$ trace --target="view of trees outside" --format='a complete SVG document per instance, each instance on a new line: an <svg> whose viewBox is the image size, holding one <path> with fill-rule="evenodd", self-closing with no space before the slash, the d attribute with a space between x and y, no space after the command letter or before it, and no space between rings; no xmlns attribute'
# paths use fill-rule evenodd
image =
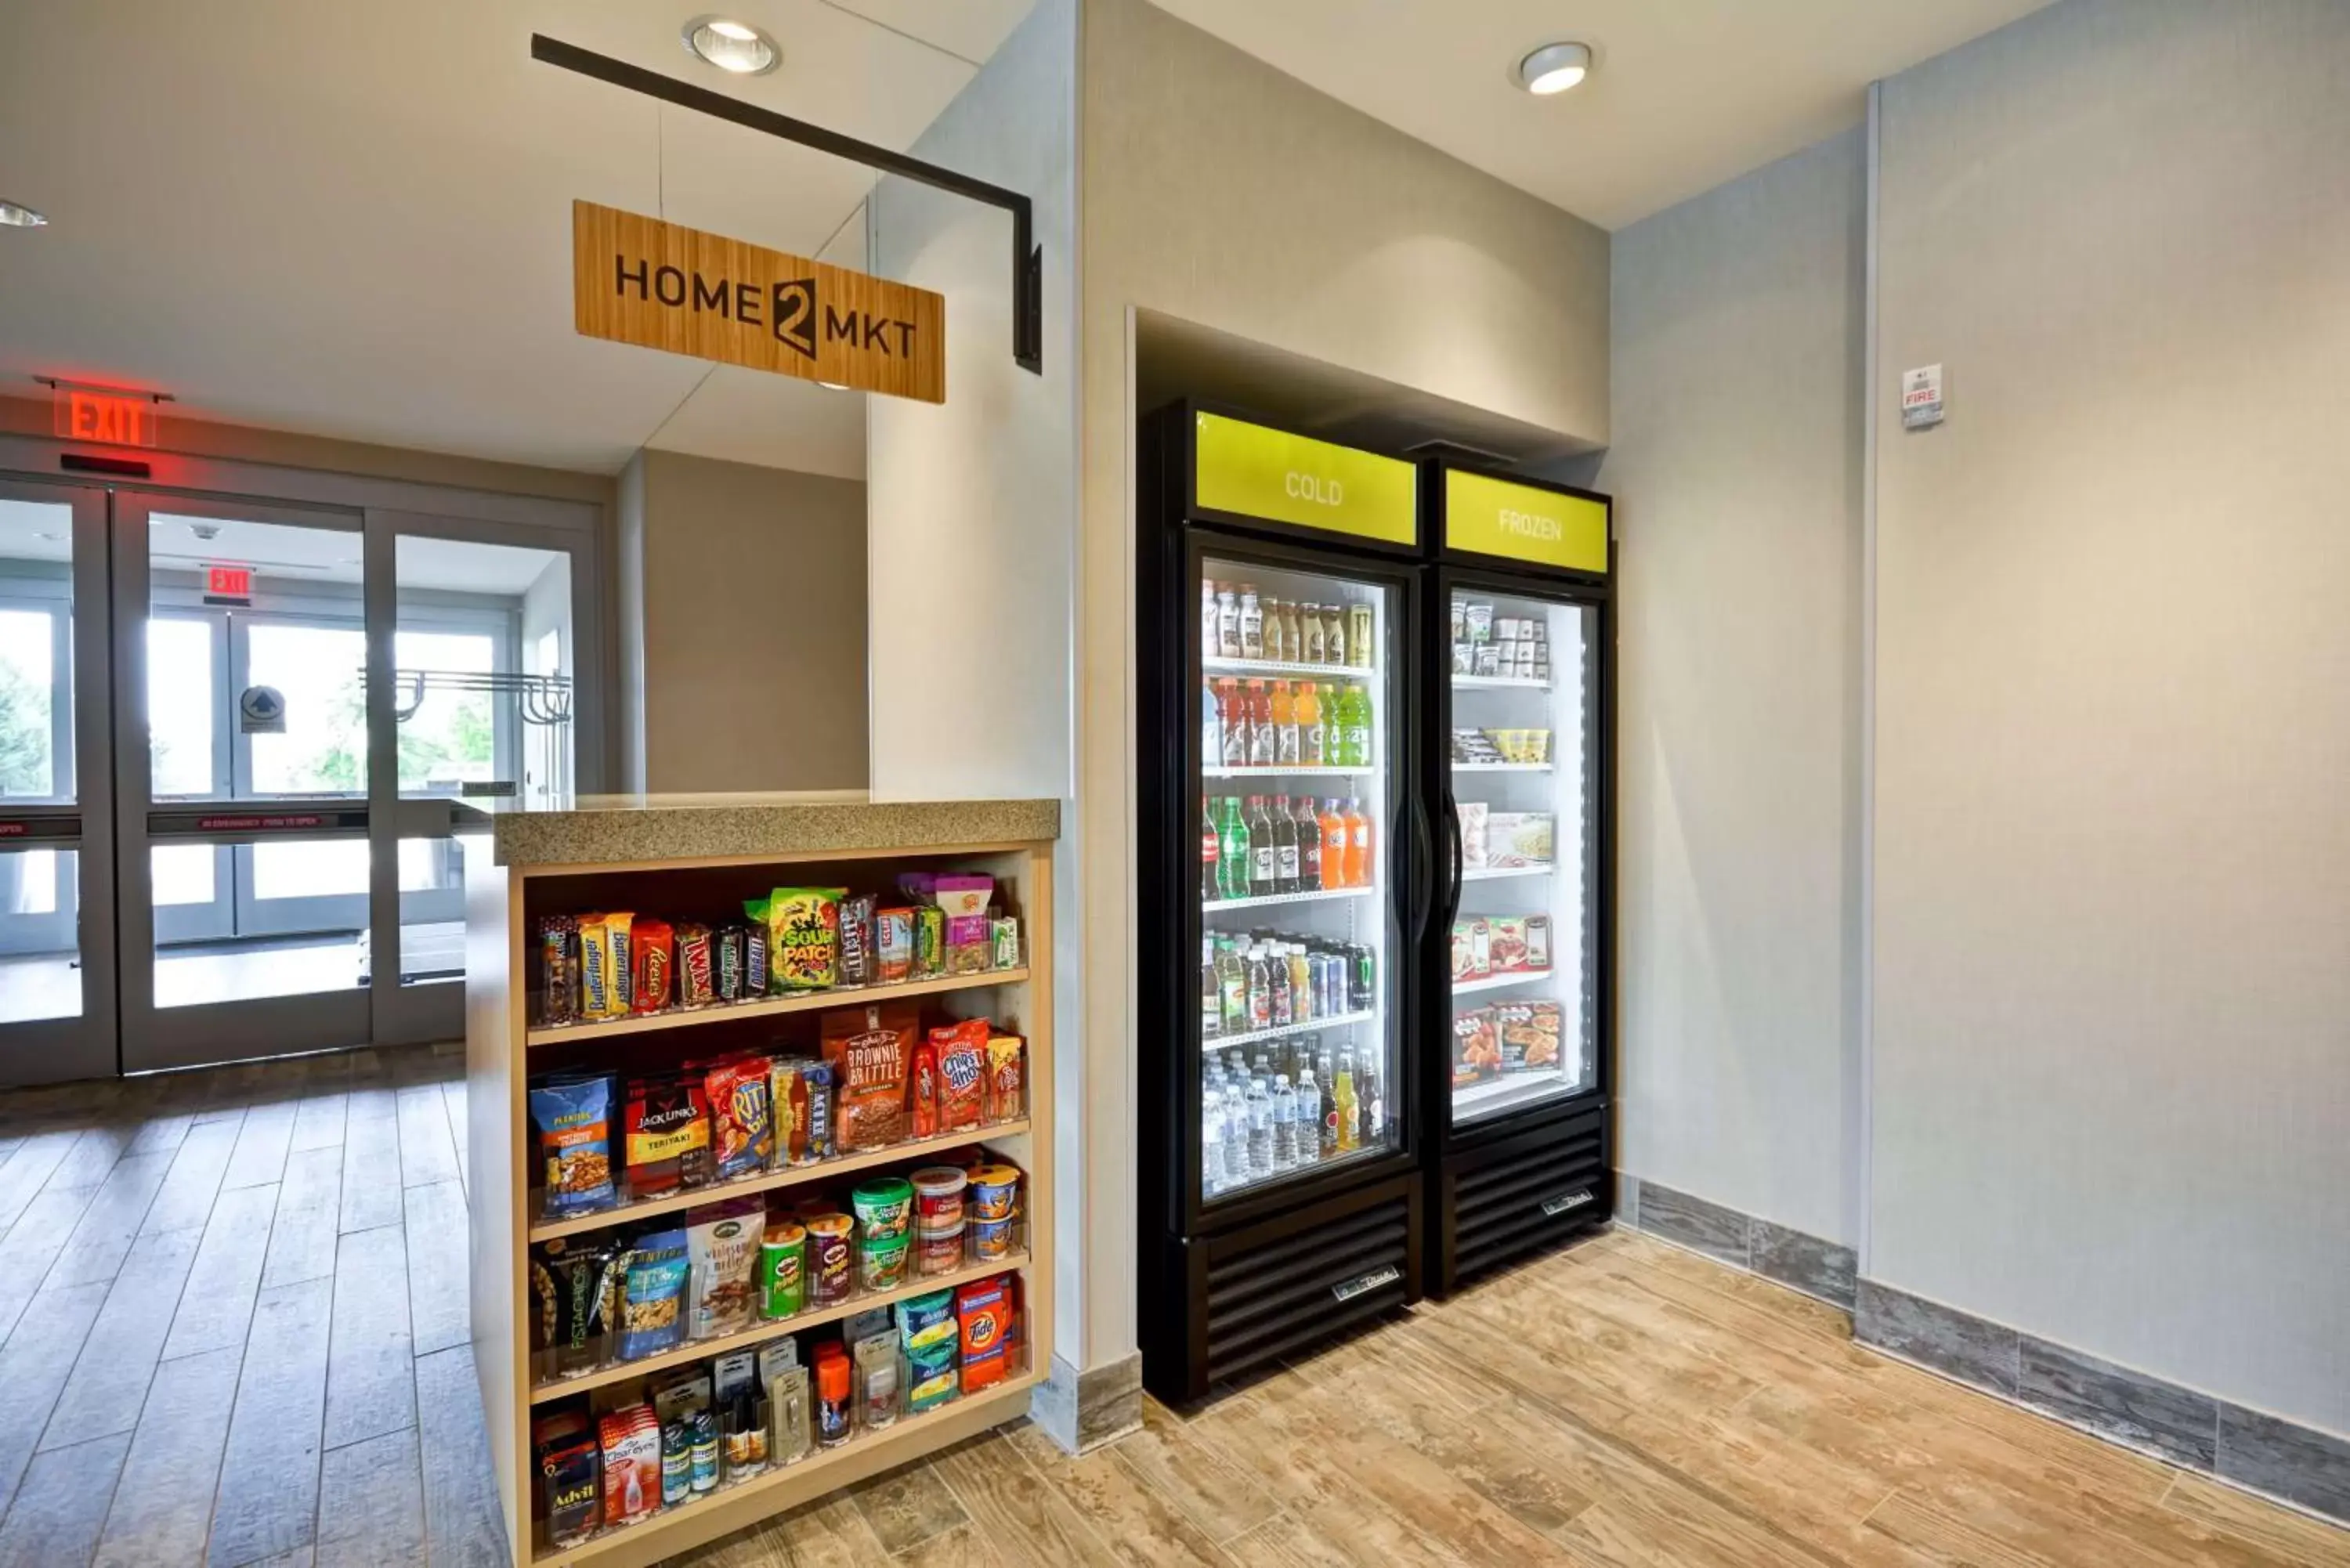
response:
<svg viewBox="0 0 2350 1568"><path fill-rule="evenodd" d="M52 694L55 616L46 610L0 609L0 796L45 798L55 794Z"/></svg>

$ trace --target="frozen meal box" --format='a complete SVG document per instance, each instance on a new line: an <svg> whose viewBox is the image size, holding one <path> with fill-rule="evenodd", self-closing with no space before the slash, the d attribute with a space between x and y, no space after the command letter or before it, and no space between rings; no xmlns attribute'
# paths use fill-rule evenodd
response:
<svg viewBox="0 0 2350 1568"><path fill-rule="evenodd" d="M1547 813L1493 813L1488 815L1488 865L1498 868L1553 864L1555 857L1554 815Z"/></svg>

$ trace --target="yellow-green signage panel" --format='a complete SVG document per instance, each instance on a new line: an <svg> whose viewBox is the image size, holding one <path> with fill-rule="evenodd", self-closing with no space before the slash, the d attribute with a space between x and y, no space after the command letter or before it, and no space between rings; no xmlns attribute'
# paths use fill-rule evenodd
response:
<svg viewBox="0 0 2350 1568"><path fill-rule="evenodd" d="M1203 412L1197 415L1195 497L1201 507L1405 545L1417 543L1416 470L1409 462Z"/></svg>
<svg viewBox="0 0 2350 1568"><path fill-rule="evenodd" d="M1608 512L1603 502L1513 483L1471 472L1446 472L1446 546L1588 573L1604 574L1607 571Z"/></svg>

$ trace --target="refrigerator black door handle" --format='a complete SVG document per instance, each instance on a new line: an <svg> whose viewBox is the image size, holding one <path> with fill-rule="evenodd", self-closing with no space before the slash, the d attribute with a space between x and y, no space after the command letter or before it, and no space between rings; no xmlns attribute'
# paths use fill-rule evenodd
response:
<svg viewBox="0 0 2350 1568"><path fill-rule="evenodd" d="M1423 805L1416 800L1407 808L1410 827L1410 878L1415 893L1410 909L1399 911L1406 916L1409 943L1416 946L1425 931L1432 898L1433 849Z"/></svg>
<svg viewBox="0 0 2350 1568"><path fill-rule="evenodd" d="M1451 845L1451 867L1442 924L1448 928L1457 919L1463 888L1464 851L1457 800L1448 787L1444 794L1444 806Z"/></svg>

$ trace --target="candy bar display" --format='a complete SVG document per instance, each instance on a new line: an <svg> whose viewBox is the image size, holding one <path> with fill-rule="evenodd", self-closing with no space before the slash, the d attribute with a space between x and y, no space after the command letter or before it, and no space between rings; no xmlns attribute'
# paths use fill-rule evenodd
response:
<svg viewBox="0 0 2350 1568"><path fill-rule="evenodd" d="M532 1081L527 1096L541 1171L535 1211L546 1220L572 1219L673 1193L712 1189L780 1170L918 1140L1015 1122L1026 1115L1025 1044L1020 1035L983 1020L948 1021L925 1028L917 1004L893 1002L821 1013L816 1053L740 1053L642 1074L554 1073Z"/></svg>
<svg viewBox="0 0 2350 1568"><path fill-rule="evenodd" d="M1456 765L1488 766L1502 764L1537 765L1550 763L1551 731L1545 728L1456 728L1451 731L1451 760Z"/></svg>
<svg viewBox="0 0 2350 1568"><path fill-rule="evenodd" d="M567 1550L724 1492L727 1489L1002 1385L1024 1361L1018 1278L1006 1273L922 1294L825 1326L540 1407L530 1424L535 1478L534 1515L549 1545Z"/></svg>
<svg viewBox="0 0 2350 1568"><path fill-rule="evenodd" d="M530 1345L535 1382L552 1383L733 1335L973 1268L1004 1264L1020 1255L1024 1225L1024 1175L975 1147L947 1162L856 1174L852 1184L809 1186L712 1202L632 1228L541 1242L529 1254Z"/></svg>
<svg viewBox="0 0 2350 1568"><path fill-rule="evenodd" d="M532 992L534 1023L547 1027L602 1022L759 1000L1018 969L1022 951L1020 919L997 907L993 877L973 873L906 873L889 895L853 894L840 888L780 887L742 906L741 917L712 924L693 920L671 921L629 910L544 916L536 926L537 986Z"/></svg>

